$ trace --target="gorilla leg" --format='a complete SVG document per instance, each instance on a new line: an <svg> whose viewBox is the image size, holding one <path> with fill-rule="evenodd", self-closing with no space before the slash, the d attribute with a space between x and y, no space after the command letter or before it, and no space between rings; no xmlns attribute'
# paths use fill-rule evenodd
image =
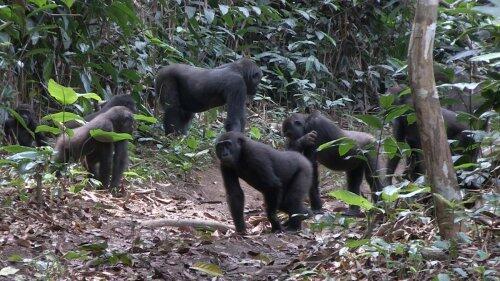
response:
<svg viewBox="0 0 500 281"><path fill-rule="evenodd" d="M272 192L264 192L264 198L266 210L266 212L268 219L271 224L272 228L271 231L273 232L282 231L282 227L277 216L278 207L280 206L280 199L281 195L280 193L273 190Z"/></svg>
<svg viewBox="0 0 500 281"><path fill-rule="evenodd" d="M322 208L322 204L320 196L319 185L319 176L318 165L315 152L314 154L313 152L311 156L307 155L305 156L311 161L313 169L313 183L309 191L309 196L311 208L314 212L320 212Z"/></svg>
<svg viewBox="0 0 500 281"><path fill-rule="evenodd" d="M308 181L308 177L302 173L298 173L295 177L294 181L290 185L285 191L286 192L281 203L281 209L286 212L289 216L288 220L285 224L288 230L296 231L301 229L301 221L305 219L309 215L309 211L305 207L302 201L302 199L307 191L307 186L310 185L310 181Z"/></svg>
<svg viewBox="0 0 500 281"><path fill-rule="evenodd" d="M377 159L373 157L368 154L365 154L367 161L367 163L364 170L365 170L365 178L369 185L371 190L372 201L376 203L379 199L379 196L375 193L381 191L386 184L385 181L382 184L382 180L379 175Z"/></svg>
<svg viewBox="0 0 500 281"><path fill-rule="evenodd" d="M109 187L111 170L112 162L112 155L113 151L112 147L112 143L101 143L98 145L102 145L101 149L97 150L99 154L99 173L98 178L101 182L104 189L106 189Z"/></svg>
<svg viewBox="0 0 500 281"><path fill-rule="evenodd" d="M387 176L386 177L388 184L392 184L392 179L394 175L396 169L401 159L401 157L399 154L395 154L393 158L389 159L387 166L387 170L386 172Z"/></svg>
<svg viewBox="0 0 500 281"><path fill-rule="evenodd" d="M128 163L128 141L120 141L114 143L113 166L111 181L111 188L115 188L119 186L123 173Z"/></svg>
<svg viewBox="0 0 500 281"><path fill-rule="evenodd" d="M360 186L362 182L363 178L364 168L365 167L361 166L360 167L353 170L347 171L346 171L348 190L358 195L360 195ZM357 206L351 205L348 212L346 212L346 216L347 215L357 216L359 213L359 207Z"/></svg>
<svg viewBox="0 0 500 281"><path fill-rule="evenodd" d="M229 169L221 167L221 171L226 191L226 196L232 218L235 225L236 231L239 233L245 233L244 208L244 194L242 189L239 183L239 179L235 172Z"/></svg>
<svg viewBox="0 0 500 281"><path fill-rule="evenodd" d="M166 135L173 134L187 134L188 129L191 121L194 115L193 113L183 110L177 107L169 106L165 107L164 120L164 127Z"/></svg>
<svg viewBox="0 0 500 281"><path fill-rule="evenodd" d="M91 174L93 178L99 178L99 176L97 170L97 164L99 161L100 156L96 153L91 153L85 157L85 162L87 171Z"/></svg>

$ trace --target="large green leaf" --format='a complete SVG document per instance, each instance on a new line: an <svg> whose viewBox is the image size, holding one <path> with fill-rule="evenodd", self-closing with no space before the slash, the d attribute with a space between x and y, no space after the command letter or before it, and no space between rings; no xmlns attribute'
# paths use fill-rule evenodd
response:
<svg viewBox="0 0 500 281"><path fill-rule="evenodd" d="M54 122L58 122L62 123L74 120L79 121L84 121L84 119L80 116L76 114L75 113L62 111L54 114L47 115L42 118L44 120L51 120Z"/></svg>
<svg viewBox="0 0 500 281"><path fill-rule="evenodd" d="M363 197L352 192L345 190L336 190L329 193L328 194L333 197L344 202L345 203L349 205L359 206L361 208L365 210L370 210L375 207L373 204Z"/></svg>
<svg viewBox="0 0 500 281"><path fill-rule="evenodd" d="M82 97L88 99L93 99L97 101L102 101L101 97L95 93L86 93L82 94L77 94L78 98Z"/></svg>
<svg viewBox="0 0 500 281"><path fill-rule="evenodd" d="M35 132L38 133L50 133L55 135L59 135L61 133L61 129L54 127L46 125L39 125L38 127L37 125Z"/></svg>
<svg viewBox="0 0 500 281"><path fill-rule="evenodd" d="M126 133L120 133L103 131L102 129L93 129L95 130L90 130L90 135L97 140L101 142L115 142L125 140L133 140L132 136L130 134Z"/></svg>
<svg viewBox="0 0 500 281"><path fill-rule="evenodd" d="M133 116L135 120L142 121L149 123L155 124L159 121L154 117L152 116L148 116L140 114L134 114Z"/></svg>
<svg viewBox="0 0 500 281"><path fill-rule="evenodd" d="M72 104L76 102L78 98L77 93L71 88L60 85L52 79L50 79L48 83L48 88L49 94L53 97L59 102L64 105L67 105Z"/></svg>

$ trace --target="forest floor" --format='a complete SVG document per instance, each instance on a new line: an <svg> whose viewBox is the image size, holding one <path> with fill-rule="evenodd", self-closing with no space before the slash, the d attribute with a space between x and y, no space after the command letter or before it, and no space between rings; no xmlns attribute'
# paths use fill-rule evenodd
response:
<svg viewBox="0 0 500 281"><path fill-rule="evenodd" d="M84 190L77 194L67 193L62 197L47 198L42 208L14 188L0 188L0 263L0 280L213 280L215 275L221 280L322 280L326 276L334 276L339 280L426 279L453 268L466 268L458 274L478 275L478 269L490 271L500 263L495 257L494 230L485 230L475 235L482 238L459 249L459 259L449 260L448 253L430 246L436 241L437 229L428 215L407 215L376 223L369 235L382 237L374 253L349 245L350 241L363 241L367 226L365 218L346 218L340 214L347 207L326 194L331 190L345 187L345 181L341 173L321 172L322 194L325 212L305 221L302 232L270 234L270 226L265 216L261 195L242 181L245 197L245 217L248 235L239 237L232 231L210 231L184 226L142 227L141 222L158 219L215 221L229 226L233 225L227 206L221 177L216 162L192 170L184 182L154 182L137 185L127 184L128 195L121 198L112 197L108 192ZM405 244L409 252L414 245L430 248L418 260L407 254ZM493 255L477 256L491 248ZM367 184L363 182L365 197L368 190Z"/></svg>
<svg viewBox="0 0 500 281"><path fill-rule="evenodd" d="M168 227L144 228L137 226L139 221L164 218L173 219L190 219L216 221L232 226L221 177L216 163L206 169L193 172L194 183L165 184L157 183L139 187L129 187L129 195L123 198L115 198L104 191L83 191L77 195L69 194L52 202L47 201L45 206L39 208L36 204L17 201L8 208L0 208L0 269L14 262L19 280L36 278L63 279L131 280L140 279L188 280L211 279L203 271L203 267L213 271L222 270L223 278L229 280L242 279L267 280L282 279L317 248L316 235L310 231L307 222L302 232L296 234L290 233L272 234L263 209L262 195L242 182L245 193L245 218L249 227L247 236L237 236L232 230L225 233L219 231L209 232L188 227ZM344 211L343 204L323 196L328 211ZM199 270L191 269L198 262L202 263ZM214 270L209 264L219 265ZM9 195L5 189L2 196Z"/></svg>

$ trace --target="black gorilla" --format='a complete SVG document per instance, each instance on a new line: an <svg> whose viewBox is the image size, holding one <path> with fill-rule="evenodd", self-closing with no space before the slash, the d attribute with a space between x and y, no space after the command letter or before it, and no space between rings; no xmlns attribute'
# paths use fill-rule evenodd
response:
<svg viewBox="0 0 500 281"><path fill-rule="evenodd" d="M360 186L364 175L371 188L373 201L377 200L376 192L381 190L383 186L378 175L378 164L376 159L367 153L362 153L361 149L374 144L375 140L370 134L354 131L349 131L341 129L329 119L317 112L310 114L311 115L295 113L284 120L282 127L283 133L287 138L287 149L289 149L303 153L311 162L313 167L313 185L310 191L311 205L313 210L317 211L321 210L322 205L320 199L317 161L333 171L346 171L348 190L356 194L360 195ZM355 141L357 146L349 151L346 155L340 156L339 151L337 146L332 147L318 152L317 149L321 144L339 139L344 137L351 139ZM350 213L354 214L358 214L358 209L354 207L350 207ZM361 159L355 156L364 156L366 161Z"/></svg>
<svg viewBox="0 0 500 281"><path fill-rule="evenodd" d="M89 114L84 117L84 120L88 122L90 121L100 114L104 113L110 109L115 106L124 106L128 108L132 113L137 113L137 108L135 102L130 94L122 94L118 95L112 97L109 101L107 101L103 104L101 109L95 112ZM66 128L76 128L82 125L76 121L72 120L65 123Z"/></svg>
<svg viewBox="0 0 500 281"><path fill-rule="evenodd" d="M25 104L20 104L15 110L20 116L24 121L26 126L29 130L22 126L14 116L9 116L4 123L4 131L7 143L13 144L18 143L19 145L31 147L33 145L33 141L35 141L36 146L41 146L46 144L45 136L41 133L35 133L36 127L38 126L38 122L32 109L29 105ZM34 135L34 136L28 131L31 131Z"/></svg>
<svg viewBox="0 0 500 281"><path fill-rule="evenodd" d="M461 163L474 162L477 157L478 149L473 147L475 143L474 139L471 133L465 132L470 129L467 125L460 123L457 117L457 113L441 107L441 111L444 121L448 139L458 140L458 146L455 151L461 151L464 155L461 160ZM416 122L409 124L406 115L402 115L395 119L393 123L393 136L397 142L405 142L409 145L411 149L421 149L420 137L418 128ZM420 175L424 173L423 160L419 152L413 151L409 159L409 168L407 172L410 180L415 180ZM387 162L387 175L388 183L391 183L393 175L401 159L401 155L397 154ZM413 107L413 101L410 95L398 99L397 104L407 104ZM389 88L388 93L399 93L403 88L399 86Z"/></svg>
<svg viewBox="0 0 500 281"><path fill-rule="evenodd" d="M166 134L177 133L186 134L190 123L195 113L206 111L212 108L227 104L227 118L225 124L226 131L243 131L245 126L245 103L247 95L255 95L259 83L262 77L262 72L256 64L248 59L244 58L234 62L225 64L213 69L207 69L181 64L170 65L159 70L155 82L155 91L164 107L164 128Z"/></svg>
<svg viewBox="0 0 500 281"><path fill-rule="evenodd" d="M299 153L288 151L278 151L269 146L249 139L239 132L227 132L219 137L216 146L216 153L221 162L220 166L230 210L237 232L245 233L245 224L243 215L244 207L244 194L239 182L239 177L263 194L268 218L272 226L272 231L281 231L282 227L277 217L277 211L282 210L290 216L286 226L288 230L299 230L301 226L301 221L308 212L303 203L312 183L312 168L310 163Z"/></svg>
<svg viewBox="0 0 500 281"><path fill-rule="evenodd" d="M94 177L100 180L104 188L108 188L109 184L112 190L118 187L122 176L128 162L127 140L112 142L92 138L90 134L90 130L99 129L110 132L125 133L132 134L134 127L133 111L123 106L115 106L98 115L89 122L74 130L74 135L70 138L64 134L57 139L54 150L57 151L55 162L61 163L65 163L71 160L76 161L85 157L86 168ZM99 164L99 170L97 173L97 164ZM109 177L111 173L111 186Z"/></svg>

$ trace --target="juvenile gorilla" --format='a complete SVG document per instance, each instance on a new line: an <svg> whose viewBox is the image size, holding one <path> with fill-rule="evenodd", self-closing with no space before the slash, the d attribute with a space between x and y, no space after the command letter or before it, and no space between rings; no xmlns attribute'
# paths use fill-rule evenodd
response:
<svg viewBox="0 0 500 281"><path fill-rule="evenodd" d="M226 131L243 131L245 126L245 103L247 95L251 96L256 94L257 87L262 77L262 72L256 64L248 59L244 58L234 62L225 64L213 69L207 69L181 64L175 64L160 69L155 80L155 91L164 107L164 128L166 134L186 134L190 123L195 113L206 111L212 108L227 104L227 117L225 124Z"/></svg>
<svg viewBox="0 0 500 281"><path fill-rule="evenodd" d="M463 163L474 162L477 156L478 150L471 147L475 142L473 136L469 133L465 131L469 129L467 125L460 123L457 117L457 113L441 107L441 113L442 113L446 129L448 139L453 139L458 140L458 146L456 151L462 150L464 156L461 160ZM397 142L405 142L413 149L421 149L420 137L416 121L409 125L406 114L394 119L393 126L393 136ZM409 167L408 172L410 180L416 180L418 176L424 173L423 160L419 152L412 152L409 158ZM401 159L400 155L397 154L387 162L387 179L390 184L392 181L392 177ZM412 97L408 95L398 100L398 104L406 104L413 106ZM389 89L388 91L393 94L401 92L402 88L398 86Z"/></svg>
<svg viewBox="0 0 500 281"><path fill-rule="evenodd" d="M369 134L361 132L344 130L340 128L330 120L318 112L314 112L311 115L295 113L285 119L282 125L283 134L287 137L287 149L297 151L304 154L310 161L313 167L313 184L310 192L311 204L313 211L319 211L322 207L319 190L318 167L317 161L333 171L346 171L348 190L356 194L360 195L360 186L362 182L363 174L371 187L373 201L377 200L376 192L381 190L383 186L378 176L378 165L376 159L367 153L364 154L359 150L374 143L374 138ZM321 144L339 139L345 137L352 139L357 142L357 147L353 148L345 155L341 157L337 146L332 147L318 152L317 149ZM351 207L348 214L358 214L358 208ZM366 161L356 157L358 155L366 156Z"/></svg>
<svg viewBox="0 0 500 281"><path fill-rule="evenodd" d="M128 162L127 141L110 142L106 140L98 140L91 137L90 130L99 129L110 132L125 133L132 134L134 126L133 114L127 107L121 106L115 106L105 112L98 115L89 122L82 126L74 129L74 135L70 138L64 134L58 138L55 145L56 155L55 161L59 163L73 161L77 161L82 158L85 158L86 168L94 177L101 181L103 187L113 189L118 187L122 176ZM99 164L99 170L97 173L97 164ZM111 185L110 182L110 173L111 175Z"/></svg>
<svg viewBox="0 0 500 281"><path fill-rule="evenodd" d="M36 146L41 146L46 144L45 136L41 133L35 133L35 130L38 125L35 115L33 111L29 105L25 104L20 104L15 110L25 122L27 128L34 134L34 139L32 134L22 126L14 116L10 116L4 123L4 132L8 143L13 144L18 143L19 145L31 147L33 145L33 141L35 141Z"/></svg>
<svg viewBox="0 0 500 281"><path fill-rule="evenodd" d="M103 103L102 108L98 111L91 113L84 117L84 121L88 122L90 121L100 114L106 112L110 109L115 106L124 106L128 108L132 113L137 113L137 108L135 102L130 94L122 94L120 95L113 96L110 100ZM76 128L82 125L74 120L67 122L64 125L68 128Z"/></svg>
<svg viewBox="0 0 500 281"><path fill-rule="evenodd" d="M250 185L262 193L265 201L267 216L272 226L272 232L281 231L282 227L277 217L277 211L282 210L290 216L286 226L288 230L299 230L301 226L301 221L308 212L303 203L305 197L309 191L312 183L312 168L310 163L299 153L288 151L278 151L269 146L249 139L239 132L227 132L219 137L216 146L216 153L221 162L220 166L230 210L237 232L245 233L245 224L243 215L244 207L244 194L239 182L239 178L243 179Z"/></svg>

